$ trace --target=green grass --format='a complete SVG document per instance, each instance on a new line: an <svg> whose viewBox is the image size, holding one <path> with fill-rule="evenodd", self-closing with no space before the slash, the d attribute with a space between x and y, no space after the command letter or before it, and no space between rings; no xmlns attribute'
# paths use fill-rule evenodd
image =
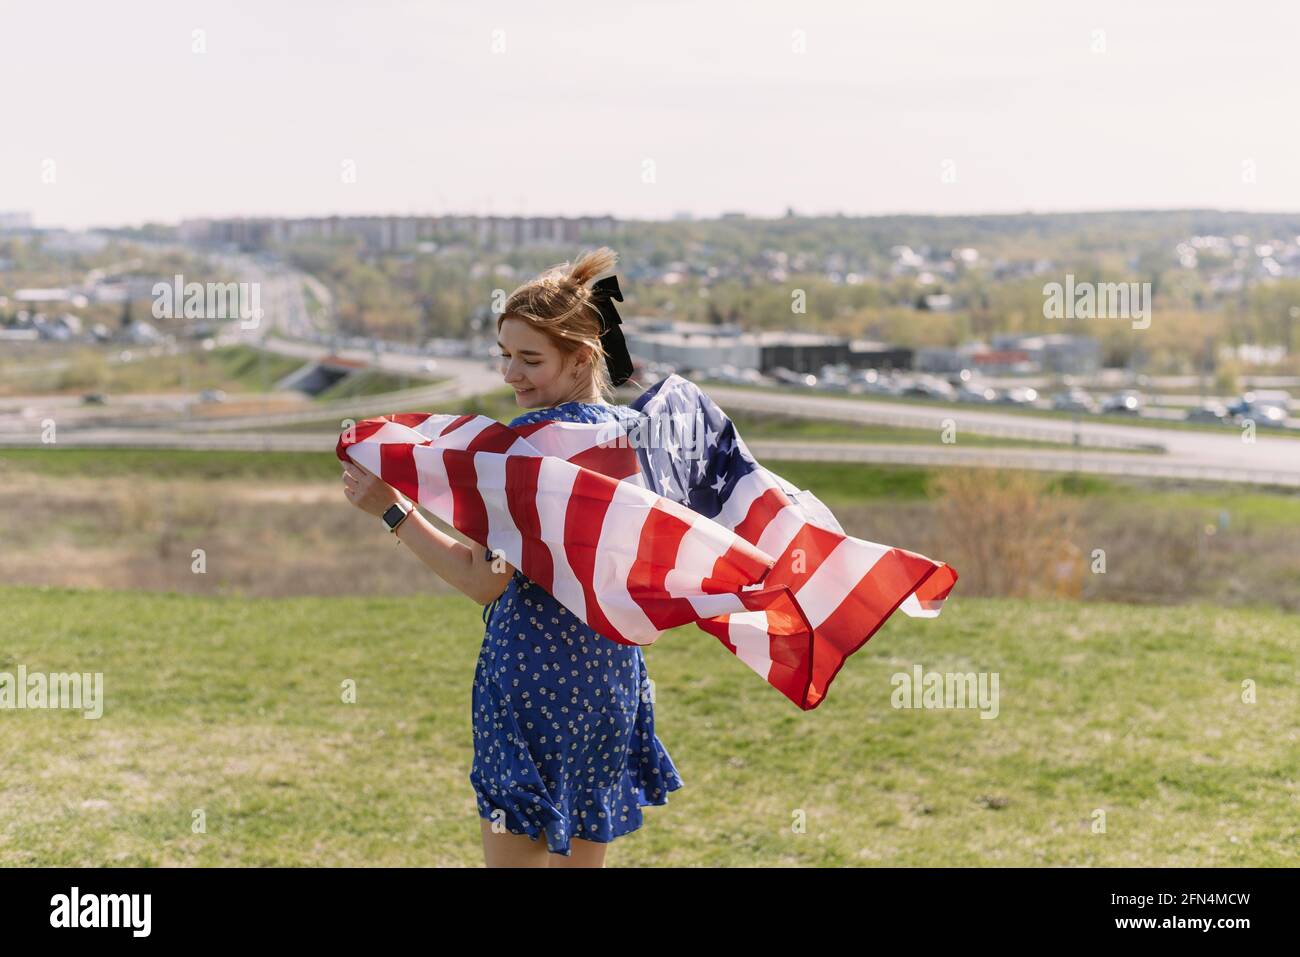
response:
<svg viewBox="0 0 1300 957"><path fill-rule="evenodd" d="M231 346L195 355L202 363L208 355L213 366L224 374L228 382L244 391L269 391L277 381L304 365L301 359L283 356L244 346Z"/></svg>
<svg viewBox="0 0 1300 957"><path fill-rule="evenodd" d="M241 451L108 448L65 448L55 449L19 448L0 450L0 476L9 470L58 477L135 476L153 479L270 479L281 481L337 480L341 464L333 454L304 452L245 452Z"/></svg>
<svg viewBox="0 0 1300 957"><path fill-rule="evenodd" d="M803 714L706 635L691 627L666 634L646 652L656 691L656 729L686 783L665 806L647 809L645 826L610 847L612 866L1072 865L1103 866L1290 865L1300 851L1294 820L1297 626L1295 616L1270 611L962 599L957 595L937 620L894 619L845 666L819 709ZM106 704L98 722L67 711L1 711L0 764L5 769L0 864L30 866L481 865L478 814L467 778L471 759L470 687L483 629L476 607L464 598L236 600L124 592L0 588L0 670L103 672ZM895 710L890 677L917 664L929 671L998 672L1001 697L997 719L985 720L974 710ZM1241 703L1241 685L1255 682L1258 704ZM356 681L357 703L340 700L343 681ZM192 833L193 813L206 814L206 833ZM1106 812L1106 833L1091 831L1097 810Z"/></svg>
<svg viewBox="0 0 1300 957"><path fill-rule="evenodd" d="M435 384L446 380L422 376L406 376L375 370L362 370L346 377L314 397L317 401L328 401L374 395Z"/></svg>
<svg viewBox="0 0 1300 957"><path fill-rule="evenodd" d="M337 479L338 460L332 454L304 452L251 452L212 450L185 450L62 448L0 448L0 477L8 470L57 477L114 476L131 475L164 479L260 479L289 482ZM1104 497L1149 503L1153 511L1181 508L1194 510L1204 522L1214 522L1225 508L1232 522L1248 522L1278 526L1300 526L1300 493L1255 491L1204 484L1188 488L1155 481L1064 474L1049 476L1049 487L1079 497ZM928 467L850 463L770 460L763 463L791 483L811 489L829 506L884 500L921 500L930 497L930 485L942 470Z"/></svg>
<svg viewBox="0 0 1300 957"><path fill-rule="evenodd" d="M23 373L24 364L11 360L0 371L0 394L54 392L77 392L100 391L110 395L146 392L191 391L218 389L232 393L267 392L280 380L303 365L303 360L267 352L249 346L238 345L206 350L191 347L176 355L149 356L147 347L125 347L140 357L130 362L113 361L124 347L77 347L54 354L42 352L33 357L32 364L40 366L53 361L67 359L67 367Z"/></svg>

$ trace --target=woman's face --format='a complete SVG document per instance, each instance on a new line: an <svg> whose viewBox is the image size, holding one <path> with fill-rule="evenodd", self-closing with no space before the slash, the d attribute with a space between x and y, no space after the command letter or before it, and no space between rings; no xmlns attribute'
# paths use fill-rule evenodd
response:
<svg viewBox="0 0 1300 957"><path fill-rule="evenodd" d="M581 389L581 380L573 377L584 350L565 356L550 338L524 321L513 317L508 317L501 322L497 343L501 350L501 371L504 381L514 389L517 403L522 408L536 408L554 406L569 400Z"/></svg>

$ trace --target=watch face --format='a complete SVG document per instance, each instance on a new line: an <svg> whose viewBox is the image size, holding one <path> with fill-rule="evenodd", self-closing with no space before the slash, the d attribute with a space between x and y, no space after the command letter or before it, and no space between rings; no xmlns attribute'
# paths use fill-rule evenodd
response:
<svg viewBox="0 0 1300 957"><path fill-rule="evenodd" d="M405 514L405 512L398 504L392 504L382 516L384 520L392 529Z"/></svg>

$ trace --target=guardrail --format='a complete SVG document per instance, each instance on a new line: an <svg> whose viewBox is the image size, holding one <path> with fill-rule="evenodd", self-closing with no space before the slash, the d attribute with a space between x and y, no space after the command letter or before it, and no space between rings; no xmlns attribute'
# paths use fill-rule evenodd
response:
<svg viewBox="0 0 1300 957"><path fill-rule="evenodd" d="M829 443L814 446L756 440L745 443L759 460L844 461L884 464L963 466L1063 472L1085 472L1095 474L1228 482L1300 488L1300 473L1275 470L1237 468L1154 461L1124 456L1111 459L1027 449L1023 454L997 450L918 447L911 449L845 443L837 445Z"/></svg>

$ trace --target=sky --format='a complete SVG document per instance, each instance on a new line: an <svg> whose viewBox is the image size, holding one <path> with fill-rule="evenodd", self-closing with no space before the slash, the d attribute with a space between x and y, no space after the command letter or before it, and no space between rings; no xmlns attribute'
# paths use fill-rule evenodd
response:
<svg viewBox="0 0 1300 957"><path fill-rule="evenodd" d="M740 211L750 215L936 213L1195 208L1300 211L1299 4L1287 2L1108 2L760 0L479 2L103 0L0 0L0 210L29 210L38 225L80 228L204 217L354 214L605 215L644 220Z"/></svg>

